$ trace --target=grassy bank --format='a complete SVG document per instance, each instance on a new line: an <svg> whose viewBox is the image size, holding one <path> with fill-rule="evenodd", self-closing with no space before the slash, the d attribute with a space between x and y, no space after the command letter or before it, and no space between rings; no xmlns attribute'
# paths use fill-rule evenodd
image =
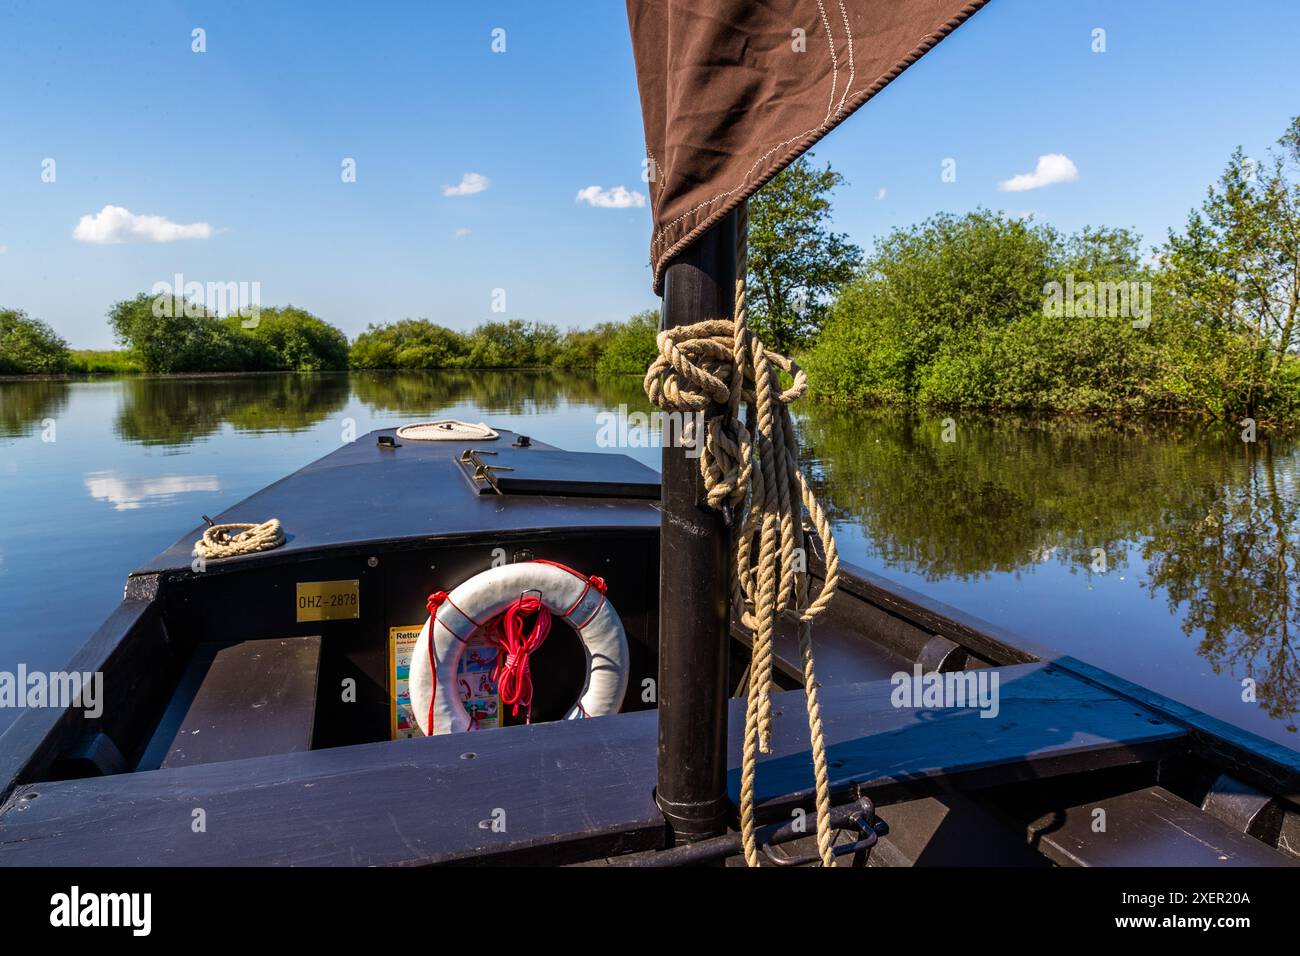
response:
<svg viewBox="0 0 1300 956"><path fill-rule="evenodd" d="M94 374L127 375L142 373L143 369L139 362L131 356L129 352L122 350L79 350L75 349L70 351L67 371L74 374Z"/></svg>

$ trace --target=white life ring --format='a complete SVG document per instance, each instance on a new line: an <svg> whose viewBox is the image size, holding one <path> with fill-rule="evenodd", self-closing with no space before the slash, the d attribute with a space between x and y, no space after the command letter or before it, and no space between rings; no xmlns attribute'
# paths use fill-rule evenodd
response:
<svg viewBox="0 0 1300 956"><path fill-rule="evenodd" d="M457 683L459 661L472 633L504 611L525 591L540 591L542 603L555 615L563 618L581 638L587 658L587 672L579 699L564 719L601 716L618 712L628 683L629 653L626 636L617 612L604 596L604 582L598 577L586 577L563 565L538 560L498 566L468 579L446 595L436 595L429 600L434 612L422 629L411 660L409 682L411 705L416 723L426 735L467 731L473 723L463 704Z"/></svg>

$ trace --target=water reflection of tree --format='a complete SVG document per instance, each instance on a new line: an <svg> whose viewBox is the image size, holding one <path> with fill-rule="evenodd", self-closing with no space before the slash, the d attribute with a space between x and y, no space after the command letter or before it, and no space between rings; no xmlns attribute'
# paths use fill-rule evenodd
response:
<svg viewBox="0 0 1300 956"><path fill-rule="evenodd" d="M1150 564L1150 589L1164 588L1172 613L1186 605L1182 628L1187 635L1201 635L1198 651L1219 674L1223 669L1255 679L1258 704L1274 719L1291 719L1300 707L1300 669L1294 639L1300 628L1300 571L1297 566L1295 535L1300 506L1293 442L1275 439L1225 451L1212 482L1202 477L1191 500L1165 514L1143 551Z"/></svg>
<svg viewBox="0 0 1300 956"><path fill-rule="evenodd" d="M178 378L141 378L122 381L124 403L116 421L117 434L124 439L150 445L181 445L210 436L228 422L239 431L262 432L294 432L307 429L344 407L350 391L346 374L291 374Z"/></svg>
<svg viewBox="0 0 1300 956"><path fill-rule="evenodd" d="M1140 540L1151 595L1164 594L1184 633L1199 638L1198 652L1214 669L1256 678L1258 703L1275 719L1290 719L1300 707L1300 666L1293 640L1300 627L1297 521L1300 517L1300 448L1293 439L1277 437L1244 446L1235 429L1216 431L1198 422L1148 422L1126 425L1083 420L955 417L957 442L943 443L943 417L821 407L808 403L799 425L816 482L836 521L858 525L886 563L934 579L1016 572L1049 557L1087 574L1096 547L1104 548L1111 572L1129 561L1127 549Z"/></svg>
<svg viewBox="0 0 1300 956"><path fill-rule="evenodd" d="M0 381L0 437L20 437L46 419L56 417L66 406L69 398L70 388L68 381L27 379L15 381Z"/></svg>
<svg viewBox="0 0 1300 956"><path fill-rule="evenodd" d="M860 525L886 562L933 579L979 577L998 572L1014 572L1051 557L1086 572L1100 547L1111 570L1127 563L1129 542L1153 527L1166 502L1186 496L1186 486L1204 467L1213 443L1196 440L1194 426L1160 421L1139 426L1090 420L987 417L964 414L954 418L955 442L944 442L944 416L829 408L810 404L801 414L801 435L814 459L814 475L838 520Z"/></svg>
<svg viewBox="0 0 1300 956"><path fill-rule="evenodd" d="M419 417L435 417L458 405L471 405L479 415L520 415L553 412L563 404L590 404L615 408L621 403L644 410L650 408L636 377L598 378L588 373L539 370L433 370L405 372L357 372L351 377L356 398L376 412Z"/></svg>

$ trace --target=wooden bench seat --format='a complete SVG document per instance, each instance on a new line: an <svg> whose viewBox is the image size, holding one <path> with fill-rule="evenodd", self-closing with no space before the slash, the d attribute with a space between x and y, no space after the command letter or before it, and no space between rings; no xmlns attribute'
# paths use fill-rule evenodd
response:
<svg viewBox="0 0 1300 956"><path fill-rule="evenodd" d="M140 763L140 769L175 768L237 759L311 750L314 729L317 686L320 667L321 639L318 635L294 638L247 641L226 645L203 644L197 649Z"/></svg>
<svg viewBox="0 0 1300 956"><path fill-rule="evenodd" d="M1254 838L1238 832L1219 820L1157 785L1136 791L1047 813L1030 822L1027 829L1029 844L1061 866L1163 866L1167 867L1294 866L1296 862ZM1104 829L1100 829L1103 818L1097 813L1104 810Z"/></svg>

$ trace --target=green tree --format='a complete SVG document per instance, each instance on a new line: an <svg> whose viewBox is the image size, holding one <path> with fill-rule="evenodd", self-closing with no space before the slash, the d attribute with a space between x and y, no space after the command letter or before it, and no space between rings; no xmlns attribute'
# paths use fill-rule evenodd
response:
<svg viewBox="0 0 1300 956"><path fill-rule="evenodd" d="M1141 262L1139 237L1124 229L1087 229L1069 238L1049 227L984 209L960 216L943 213L910 228L897 229L878 241L861 274L842 289L829 314L817 343L803 359L815 390L842 400L968 408L1020 408L1054 411L1119 413L1161 407L1166 396L1150 382L1158 377L1155 350L1159 330L1134 328L1134 313L1094 307L1082 313L1047 308L1053 286L1098 290L1151 282L1150 272Z"/></svg>
<svg viewBox="0 0 1300 956"><path fill-rule="evenodd" d="M655 310L647 310L635 314L614 333L596 365L598 375L643 375L657 354L656 340L659 322L659 313Z"/></svg>
<svg viewBox="0 0 1300 956"><path fill-rule="evenodd" d="M557 327L545 323L511 320L485 323L472 331L469 337L469 354L465 364L471 368L522 368L551 366L560 351L560 335Z"/></svg>
<svg viewBox="0 0 1300 956"><path fill-rule="evenodd" d="M348 368L349 346L346 336L338 329L303 309L291 306L261 308L255 321L232 315L224 321L253 340L259 370L300 371L338 371Z"/></svg>
<svg viewBox="0 0 1300 956"><path fill-rule="evenodd" d="M199 303L174 296L141 293L134 298L116 303L108 313L109 322L118 341L127 347L146 373L171 373L257 370L262 365L257 345L234 323L224 321L212 315Z"/></svg>
<svg viewBox="0 0 1300 956"><path fill-rule="evenodd" d="M554 364L557 368L575 370L596 368L600 358L620 329L619 323L606 322L589 329L571 329L564 335L559 352L555 359Z"/></svg>
<svg viewBox="0 0 1300 956"><path fill-rule="evenodd" d="M396 322L377 326L372 324L353 342L350 353L350 363L353 368L384 370L413 370L457 367L463 363L469 352L468 341L463 334L423 319L406 319Z"/></svg>
<svg viewBox="0 0 1300 956"><path fill-rule="evenodd" d="M1170 231L1161 255L1175 319L1183 328L1181 360L1169 375L1189 394L1219 414L1240 411L1253 415L1294 403L1295 353L1300 342L1297 314L1300 309L1300 180L1292 181L1289 174L1300 168L1300 120L1298 116L1263 161L1251 160L1239 146L1199 209L1192 211L1182 232Z"/></svg>
<svg viewBox="0 0 1300 956"><path fill-rule="evenodd" d="M57 374L68 370L70 358L67 343L42 321L31 318L20 310L0 309L0 374Z"/></svg>
<svg viewBox="0 0 1300 956"><path fill-rule="evenodd" d="M746 294L751 325L767 345L782 353L805 344L819 328L827 307L827 297L855 274L863 252L844 235L830 231L831 192L845 180L829 167L815 168L806 156L799 159L772 179L750 199L748 214L748 277Z"/></svg>

